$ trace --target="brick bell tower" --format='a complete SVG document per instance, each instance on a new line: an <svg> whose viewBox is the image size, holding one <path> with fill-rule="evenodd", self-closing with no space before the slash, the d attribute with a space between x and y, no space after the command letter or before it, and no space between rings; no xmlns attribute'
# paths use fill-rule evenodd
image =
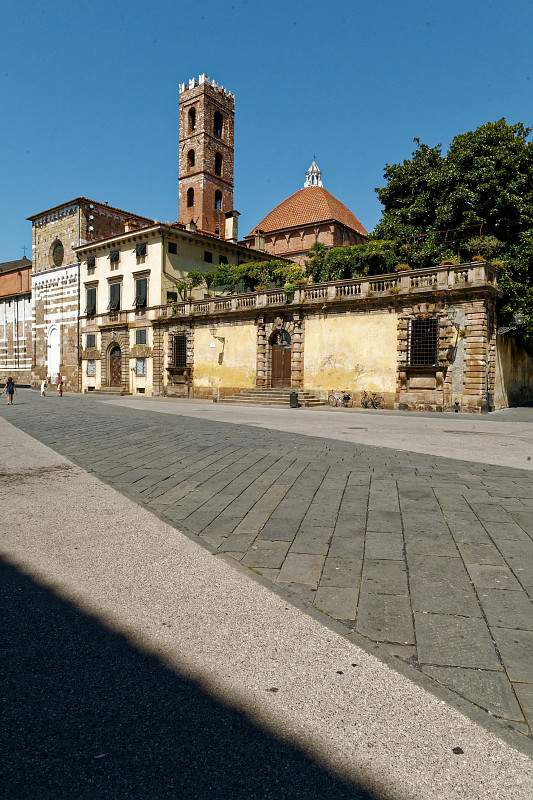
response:
<svg viewBox="0 0 533 800"><path fill-rule="evenodd" d="M234 118L235 96L203 74L179 86L179 221L187 225L192 222L200 229L225 239L226 215L231 216L233 208L234 156Z"/></svg>

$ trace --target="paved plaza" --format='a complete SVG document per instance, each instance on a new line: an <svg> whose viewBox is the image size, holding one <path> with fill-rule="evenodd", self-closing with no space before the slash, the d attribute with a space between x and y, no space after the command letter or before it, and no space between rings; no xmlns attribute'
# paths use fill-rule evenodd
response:
<svg viewBox="0 0 533 800"><path fill-rule="evenodd" d="M412 452L252 426L251 414L259 421L266 410L246 408L247 425L210 418L211 404L188 406L186 402L130 401L111 402L91 397L40 398L35 392L19 392L14 408L1 407L2 416L189 535L197 538L215 553L228 555L290 596L341 624L346 634L408 664L413 671L452 691L461 703L468 700L474 713L484 710L524 734L531 735L533 716L533 474L525 455L523 469ZM292 411L299 426L321 434L341 418L333 411ZM508 412L519 452L528 450L533 411ZM467 421L482 433L507 419L503 415ZM353 412L342 419L344 427L369 427L369 415ZM240 408L217 408L216 415L239 421ZM464 423L453 416L443 422L452 430ZM283 428L291 427L287 412L278 412ZM488 458L485 436L483 457Z"/></svg>

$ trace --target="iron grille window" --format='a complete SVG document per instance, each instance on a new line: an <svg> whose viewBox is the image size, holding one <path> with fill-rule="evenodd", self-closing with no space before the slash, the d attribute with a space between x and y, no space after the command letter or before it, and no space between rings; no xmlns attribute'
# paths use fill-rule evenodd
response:
<svg viewBox="0 0 533 800"><path fill-rule="evenodd" d="M438 359L438 322L437 318L416 318L410 321L409 342L409 364L413 366L436 366Z"/></svg>
<svg viewBox="0 0 533 800"><path fill-rule="evenodd" d="M88 316L92 316L96 314L96 287L88 287L86 290L86 308L85 312Z"/></svg>
<svg viewBox="0 0 533 800"><path fill-rule="evenodd" d="M145 243L137 243L135 247L135 251L137 259L138 258L145 257L147 252L147 244Z"/></svg>
<svg viewBox="0 0 533 800"><path fill-rule="evenodd" d="M142 357L140 358L136 358L135 367L135 374L138 376L146 376L146 359Z"/></svg>
<svg viewBox="0 0 533 800"><path fill-rule="evenodd" d="M172 343L172 366L177 369L185 370L187 365L187 339L186 334L177 334L179 335L174 335Z"/></svg>
<svg viewBox="0 0 533 800"><path fill-rule="evenodd" d="M147 278L138 278L135 282L135 293L134 308L146 308L147 304Z"/></svg>
<svg viewBox="0 0 533 800"><path fill-rule="evenodd" d="M86 347L88 348L92 348L96 347L96 335L94 334L87 334L86 337Z"/></svg>
<svg viewBox="0 0 533 800"><path fill-rule="evenodd" d="M119 250L111 250L109 254L109 258L111 263L117 263L119 262L120 254Z"/></svg>
<svg viewBox="0 0 533 800"><path fill-rule="evenodd" d="M96 361L93 359L88 359L87 364L86 373L88 377L95 377L96 375Z"/></svg>
<svg viewBox="0 0 533 800"><path fill-rule="evenodd" d="M121 287L120 283L113 283L109 285L109 304L108 309L111 311L120 311Z"/></svg>

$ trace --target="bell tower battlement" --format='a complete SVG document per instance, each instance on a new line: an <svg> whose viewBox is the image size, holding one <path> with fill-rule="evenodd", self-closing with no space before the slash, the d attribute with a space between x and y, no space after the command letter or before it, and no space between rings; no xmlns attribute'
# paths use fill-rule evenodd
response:
<svg viewBox="0 0 533 800"><path fill-rule="evenodd" d="M234 125L235 95L203 74L179 85L179 221L184 224L194 223L200 229L225 238L225 215L233 211L234 159Z"/></svg>

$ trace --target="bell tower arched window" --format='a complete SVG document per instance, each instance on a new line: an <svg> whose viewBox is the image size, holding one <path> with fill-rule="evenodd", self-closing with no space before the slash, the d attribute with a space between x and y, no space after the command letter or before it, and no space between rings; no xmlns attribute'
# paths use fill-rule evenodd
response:
<svg viewBox="0 0 533 800"><path fill-rule="evenodd" d="M195 166L195 151L194 149L190 149L187 154L187 162L188 168L189 170Z"/></svg>
<svg viewBox="0 0 533 800"><path fill-rule="evenodd" d="M215 210L221 210L222 208L222 193L219 189L215 191L214 202L214 206Z"/></svg>
<svg viewBox="0 0 533 800"><path fill-rule="evenodd" d="M196 111L195 107L191 107L188 112L188 127L189 133L195 130L196 126Z"/></svg>
<svg viewBox="0 0 533 800"><path fill-rule="evenodd" d="M223 157L221 153L217 152L215 155L215 159L214 166L215 175L220 176L222 176L223 162Z"/></svg>
<svg viewBox="0 0 533 800"><path fill-rule="evenodd" d="M223 130L223 115L219 111L215 111L213 119L213 135L217 138L222 138Z"/></svg>
<svg viewBox="0 0 533 800"><path fill-rule="evenodd" d="M194 189L190 187L187 191L187 207L190 208L194 206Z"/></svg>

